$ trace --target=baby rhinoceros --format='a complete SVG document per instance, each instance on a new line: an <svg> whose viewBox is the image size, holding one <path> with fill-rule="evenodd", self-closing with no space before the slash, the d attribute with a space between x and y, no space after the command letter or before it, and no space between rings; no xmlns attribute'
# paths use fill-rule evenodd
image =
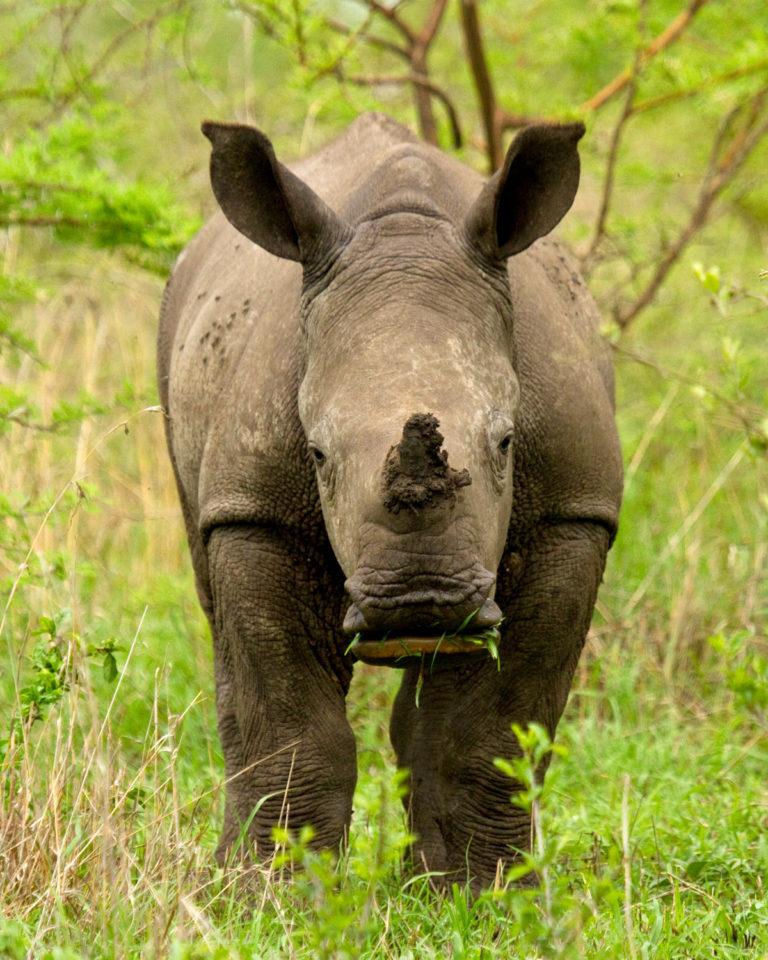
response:
<svg viewBox="0 0 768 960"><path fill-rule="evenodd" d="M546 236L571 207L579 179L580 124L532 126L516 136L502 168L488 182L383 115L362 115L331 145L289 168L279 162L267 137L246 125L206 123L214 192L222 211L203 227L179 258L164 296L159 337L159 384L200 599L212 628L218 725L228 780L219 858L227 857L246 825L250 849L267 859L274 824L312 825L315 845L339 849L349 825L356 774L355 742L344 711L355 658L402 666L402 681L390 722L398 764L409 771L408 813L414 837L413 866L482 889L530 843L530 818L509 800L514 786L493 759L520 755L510 725L538 722L554 735L584 641L609 548L616 531L622 482L609 351L599 337L597 307L562 248ZM495 629L497 657L466 637Z"/></svg>

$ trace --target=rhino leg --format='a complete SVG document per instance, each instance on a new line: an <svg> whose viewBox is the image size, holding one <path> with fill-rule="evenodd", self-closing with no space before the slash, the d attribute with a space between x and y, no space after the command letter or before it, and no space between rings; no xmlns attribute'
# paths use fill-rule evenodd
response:
<svg viewBox="0 0 768 960"><path fill-rule="evenodd" d="M494 766L493 759L520 756L519 746L509 726L538 722L554 735L587 632L609 544L609 533L594 523L549 527L523 556L520 576L504 578L505 563L500 567L497 599L507 616L500 645L500 668L490 659L452 657L425 667L418 708L415 700L420 667L407 668L392 714L391 735L400 766L410 770L410 792L405 802L416 839L412 852L414 870L443 872L437 885L468 881L475 892L493 885L521 851L530 849L531 827L529 815L510 801L516 785Z"/></svg>
<svg viewBox="0 0 768 960"><path fill-rule="evenodd" d="M208 545L218 722L227 775L225 820L217 857L222 862L235 846L247 823L248 847L261 862L274 852L272 829L277 823L297 832L304 824L314 827L314 846L339 849L349 824L356 773L355 740L346 719L344 699L350 676L349 664L332 651L339 649L316 610L317 590L329 585L318 581L318 569L307 563L307 545L301 550L270 528L239 525L215 528Z"/></svg>

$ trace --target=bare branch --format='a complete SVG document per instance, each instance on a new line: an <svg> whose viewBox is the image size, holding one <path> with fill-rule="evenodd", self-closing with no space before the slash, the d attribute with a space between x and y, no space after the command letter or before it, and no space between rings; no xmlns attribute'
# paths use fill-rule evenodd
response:
<svg viewBox="0 0 768 960"><path fill-rule="evenodd" d="M481 34L476 0L461 0L461 10L462 26L467 54L479 103L486 139L486 152L491 173L499 168L503 162L500 117L492 81L489 72Z"/></svg>
<svg viewBox="0 0 768 960"><path fill-rule="evenodd" d="M678 15L640 54L640 60L643 65L680 37L698 12L710 0L691 0L687 8ZM586 113L598 110L631 82L637 70L633 67L624 70L590 99L580 106L579 112Z"/></svg>
<svg viewBox="0 0 768 960"><path fill-rule="evenodd" d="M306 67L307 63L307 59L305 42L303 29L302 12L299 5L299 0L292 0L292 4L294 17L294 24L296 36L297 55L299 63L302 67Z"/></svg>
<svg viewBox="0 0 768 960"><path fill-rule="evenodd" d="M18 226L40 228L59 227L63 226L90 230L95 227L110 225L98 221L62 216L33 216L27 217L22 214L13 214L9 216L0 216L0 227Z"/></svg>
<svg viewBox="0 0 768 960"><path fill-rule="evenodd" d="M765 59L703 80L694 87L680 89L636 103L631 110L634 115L664 106L671 102L699 95L705 90L714 88L733 80L768 69L768 59Z"/></svg>
<svg viewBox="0 0 768 960"><path fill-rule="evenodd" d="M725 188L733 179L746 160L768 131L768 117L762 116L768 97L768 85L754 95L746 107L746 117L724 150L722 149L730 123L740 110L732 111L715 139L709 167L701 186L696 204L686 224L658 264L645 289L635 301L624 310L618 309L614 311L615 320L622 329L626 328L644 308L651 303L670 270L684 250L706 223L713 204Z"/></svg>
<svg viewBox="0 0 768 960"><path fill-rule="evenodd" d="M447 0L435 0L422 29L418 34L414 34L410 54L411 68L413 75L428 80L427 56L430 45L435 37L447 5ZM414 83L414 99L422 135L427 142L438 145L437 129L431 102L430 90L423 83Z"/></svg>
<svg viewBox="0 0 768 960"><path fill-rule="evenodd" d="M411 47L415 41L415 34L411 29L398 15L398 10L401 4L397 3L391 7L388 7L376 0L366 0L370 9L378 13L390 21L400 32Z"/></svg>
<svg viewBox="0 0 768 960"><path fill-rule="evenodd" d="M447 5L447 0L435 0L422 29L416 38L416 43L423 46L426 51L434 39L438 30Z"/></svg>
<svg viewBox="0 0 768 960"><path fill-rule="evenodd" d="M451 128L454 147L461 148L463 138L456 109L446 92L421 75L413 74L367 75L344 76L337 70L340 80L358 85L373 86L380 84L392 84L401 85L410 84L421 87L442 102L446 110Z"/></svg>
<svg viewBox="0 0 768 960"><path fill-rule="evenodd" d="M366 29L362 28L354 30L346 25L337 21L332 18L325 18L325 24L335 31L353 39L359 39L399 56L405 59L410 65L410 54L408 50L385 38L369 33Z"/></svg>
<svg viewBox="0 0 768 960"><path fill-rule="evenodd" d="M582 260L584 264L588 263L594 255L605 234L609 209L612 198L616 164L622 138L626 125L632 114L632 108L637 90L637 77L641 68L641 53L638 45L633 63L631 80L627 88L627 92L621 114L613 130L607 161L606 172L604 177L602 198L592 240ZM641 0L641 31L645 26L646 0Z"/></svg>
<svg viewBox="0 0 768 960"><path fill-rule="evenodd" d="M619 149L625 127L632 114L632 105L638 88L634 80L628 88L622 112L613 130L607 161L600 207L592 239L586 252L581 259L583 264L589 264L605 235L607 219L613 192L615 172Z"/></svg>
<svg viewBox="0 0 768 960"><path fill-rule="evenodd" d="M78 86L61 97L51 112L46 122L54 120L59 117L70 103L87 84L93 81L120 47L136 32L154 25L171 13L187 4L190 0L170 0L172 1L158 8L149 16L131 23L121 32L112 38L100 54L92 63L86 74L78 82Z"/></svg>

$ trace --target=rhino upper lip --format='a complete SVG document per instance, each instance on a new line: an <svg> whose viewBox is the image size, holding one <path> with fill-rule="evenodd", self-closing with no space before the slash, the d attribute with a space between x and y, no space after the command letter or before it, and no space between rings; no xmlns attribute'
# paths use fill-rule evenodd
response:
<svg viewBox="0 0 768 960"><path fill-rule="evenodd" d="M360 607L389 608L399 606L442 606L453 607L464 603L477 593L486 596L495 580L494 576L479 564L475 563L469 569L453 575L430 573L416 574L406 578L394 573L388 574L378 570L362 568L346 581L345 587L353 602Z"/></svg>

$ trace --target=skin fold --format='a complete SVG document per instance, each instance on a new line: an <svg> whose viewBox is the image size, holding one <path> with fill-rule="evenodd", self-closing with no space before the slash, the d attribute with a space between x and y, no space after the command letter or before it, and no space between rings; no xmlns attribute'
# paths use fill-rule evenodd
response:
<svg viewBox="0 0 768 960"><path fill-rule="evenodd" d="M492 763L520 753L509 725L537 721L554 734L587 632L608 551L616 532L623 480L613 411L613 375L595 304L562 247L547 235L571 205L578 184L581 125L528 128L512 143L503 169L488 181L380 114L357 119L338 140L290 169L279 163L265 135L235 123L203 125L212 144L211 181L222 211L203 227L179 258L163 299L158 346L159 381L168 437L200 598L213 634L218 723L228 778L225 817L218 857L227 858L246 823L251 848L261 860L270 857L274 824L313 825L316 846L338 848L348 831L356 773L355 745L344 708L355 657L346 652L354 635L438 637L467 624L478 632L500 621L499 663L483 654L438 656L419 682L419 658L406 666L391 718L391 736L399 764L408 770L414 869L439 872L443 882L488 886L530 841L530 819L509 801L515 786Z"/></svg>

